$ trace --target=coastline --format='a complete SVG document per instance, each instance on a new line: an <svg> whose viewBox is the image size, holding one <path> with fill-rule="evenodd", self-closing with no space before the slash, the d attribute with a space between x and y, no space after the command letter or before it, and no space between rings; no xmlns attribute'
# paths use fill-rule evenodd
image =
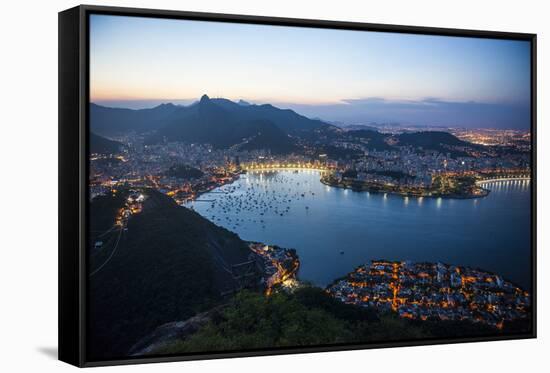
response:
<svg viewBox="0 0 550 373"><path fill-rule="evenodd" d="M218 188L222 187L226 185L231 185L239 179L242 174L246 173L245 171L241 171L232 175L231 176L229 181L217 182L213 182L204 189L202 189L195 191L192 197L184 200L180 203L177 203L181 206L185 206L186 203L193 202L195 201L203 195L213 191Z"/></svg>
<svg viewBox="0 0 550 373"><path fill-rule="evenodd" d="M235 228L234 225L229 223L225 224L222 222L223 218L223 213L217 210L221 209L216 204L216 209L211 209L210 203L198 203L193 206L191 202L185 206L190 208L194 207L198 212L203 213L210 208L210 212L205 213L204 217L211 217L213 213L217 218L211 221L216 224L226 228L240 235L240 228ZM304 176L293 175L287 174L284 172L290 172L287 170L281 170L282 173L288 176L299 177L306 177L310 185L317 185L314 187L319 188L319 194L316 190L316 195L322 196L329 188L325 188L326 183L320 182L322 183L318 184L320 180L318 173L314 171L310 172L308 176L305 176L308 173L306 169ZM227 197L221 193L228 192L230 195L234 189L234 188L231 183L226 181L225 185L220 183L220 187L225 186L224 188L218 189L214 189L215 193L219 194L209 194L201 199L208 200L211 198L219 200L223 200ZM334 273L318 276L323 279L320 283L323 287L327 284L334 280L337 275L347 272L347 269L351 268L358 264L357 262L350 262L348 259L347 266L339 271L339 273ZM252 239L256 241L263 242L267 245L277 242L272 239L270 239L266 236L261 234L260 225L258 225L258 234L254 235L250 235L244 234L246 241ZM425 200L424 203L430 203L423 208L427 211L427 206L431 206L436 207L435 203L438 198L441 200L437 201L439 209L440 205L439 204L445 197L448 202L450 199L446 198L446 197L435 196L431 195L429 200ZM310 280L310 276L307 274L310 267L308 262L306 254L306 262L301 264L301 272L299 277L306 275L305 280ZM292 247L297 248L301 251L302 247L299 240L294 239L294 241L285 243L287 244L282 246L286 247ZM422 196L413 196L418 198L408 200L405 198L406 203L413 203L415 208L418 200L419 207L422 203ZM385 192L380 192L372 194L371 198L374 201L372 202L381 201L382 197L387 198L382 194ZM242 174L237 174L233 180L238 185L244 184L244 180L246 180L247 176L245 176L239 180L238 178ZM457 206L474 206L466 201L464 203L458 202L462 199L472 199L472 197L467 198L460 196L462 198L456 198L457 203L461 204ZM361 200L363 199L359 193L350 193L347 199L352 198L353 194L355 196L353 200L358 198ZM336 189L333 193L333 198L340 196L344 196L343 191L337 192ZM387 197L389 201L393 200L394 202L399 204L402 199L400 198ZM257 219L262 217L254 215L254 213L250 213L253 215L245 217L248 219ZM308 201L307 205L314 210L308 210L310 211L316 211L314 205L311 205ZM481 265L483 262L470 261L471 264L476 264ZM377 257L385 257L383 253L378 253ZM497 197L499 194L498 190L493 190ZM420 256L414 258L415 260L424 259ZM235 220L234 215L229 214L233 220ZM451 205L446 205L444 201L444 207L448 207ZM245 202L242 202L243 206L247 206ZM522 192L527 187L522 187ZM395 193L389 193L392 194L399 195L401 194ZM258 176L255 176L259 178L259 174L255 174ZM401 195L402 198L407 196ZM302 210L298 210L300 213L303 209L303 206ZM507 273L505 269L503 273ZM491 200L495 200L492 197ZM233 210L233 214L236 212ZM340 258L339 254L337 258ZM446 259L444 257L440 259ZM452 262L457 262L455 261L449 261ZM220 216L222 218L220 221ZM396 259L400 258L398 256ZM336 276L331 275L336 274ZM329 193L327 196L331 194ZM241 205L241 209L243 208ZM242 222L241 227L242 229ZM347 248L346 251L347 254Z"/></svg>
<svg viewBox="0 0 550 373"><path fill-rule="evenodd" d="M257 255L262 263L264 279L265 294L269 296L275 288L282 287L286 289L293 289L299 285L298 272L300 265L299 257L295 249L284 248L274 245L269 245L259 242L248 241L248 246L251 252Z"/></svg>
<svg viewBox="0 0 550 373"><path fill-rule="evenodd" d="M490 189L482 187L484 181L475 181L473 185L480 194L467 193L461 194L444 194L425 189L419 192L404 192L391 189L380 184L373 184L369 185L369 183L356 180L350 180L346 183L341 181L331 180L325 175L321 175L319 181L324 185L331 187L350 190L357 192L367 192L375 194L387 194L410 198L425 198L438 199L436 198L449 199L466 200L470 199L485 198L491 193ZM316 171L321 174L330 170L318 168L278 167L276 168L244 168L237 173L231 176L231 180L215 184L208 188L197 191L193 197L185 201L183 204L197 200L202 195L212 191L220 187L231 184L238 180L242 174L249 172L268 171L284 171L307 170Z"/></svg>
<svg viewBox="0 0 550 373"><path fill-rule="evenodd" d="M490 194L490 190L480 187L481 194L436 194L427 191L419 193L404 192L388 189L384 189L384 187L378 184L369 186L366 182L361 185L352 185L354 184L359 184L355 181L348 182L350 185L340 182L335 182L322 177L319 181L323 184L331 187L351 190L355 192L366 192L378 194L389 194L403 197L422 198L428 198L459 199L464 199L462 200L471 199L482 198L486 197Z"/></svg>
<svg viewBox="0 0 550 373"><path fill-rule="evenodd" d="M346 275L335 280L324 289L328 294L344 303L365 307L373 307L379 311L396 313L399 317L420 320L466 320L478 322L502 329L505 323L528 319L530 314L531 294L515 284L492 272L473 267L451 265L438 262L420 262L377 260L371 260L370 263L360 265Z"/></svg>
<svg viewBox="0 0 550 373"><path fill-rule="evenodd" d="M375 194L387 194L404 197L421 198L430 198L435 199L439 198L448 199L461 199L463 200L481 198L487 197L491 191L488 189L478 186L482 193L478 195L468 194L434 194L431 192L427 192L420 194L400 192L401 191L377 189L376 187L359 188L341 183L330 182L326 177L321 176L319 181L324 185L336 188L351 190L355 192L367 192ZM193 197L185 201L180 205L184 206L186 203L195 201L201 196L223 186L231 184L235 182L244 174L250 171L254 172L261 171L282 171L301 170L298 168L277 168L263 169L259 168L251 169L244 169L238 173L233 175L230 181L219 183L217 183L210 188L197 191L196 192ZM327 169L321 169L307 168L307 170L322 172L327 172Z"/></svg>

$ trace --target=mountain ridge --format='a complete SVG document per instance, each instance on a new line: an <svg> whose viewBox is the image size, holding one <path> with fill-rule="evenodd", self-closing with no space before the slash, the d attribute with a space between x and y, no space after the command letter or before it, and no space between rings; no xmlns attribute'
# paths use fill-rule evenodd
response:
<svg viewBox="0 0 550 373"><path fill-rule="evenodd" d="M282 109L269 104L251 104L241 100L236 102L223 98L211 98L205 94L189 106L182 106L166 103L147 109L138 110L106 107L95 104L90 104L90 128L94 133L104 136L114 133L133 131L145 134L145 143L149 145L171 142L183 142L209 144L218 149L255 150L267 150L274 154L286 154L299 152L299 144L320 147L329 146L331 141L340 139L358 143L370 150L393 150L401 146L409 146L446 153L453 147L476 147L475 145L461 140L449 133L441 131L422 131L392 135L379 132L372 128L355 128L347 131L318 119L311 119L297 113L290 109ZM449 152L454 156L465 156L465 152L455 149ZM390 144L390 138L396 141Z"/></svg>
<svg viewBox="0 0 550 373"><path fill-rule="evenodd" d="M307 118L289 109L281 109L269 104L256 105L241 101L237 102L222 98L211 98L207 95L203 95L200 100L188 106L178 106L170 103L162 104L150 109L132 109L110 108L94 104L90 104L90 114L91 130L102 135L127 131L150 133L145 140L147 144L176 141L208 143L218 148L227 148L242 145L243 150L267 149L274 153L289 153L295 150L296 138L315 138L315 131L330 131L334 126L321 121Z"/></svg>

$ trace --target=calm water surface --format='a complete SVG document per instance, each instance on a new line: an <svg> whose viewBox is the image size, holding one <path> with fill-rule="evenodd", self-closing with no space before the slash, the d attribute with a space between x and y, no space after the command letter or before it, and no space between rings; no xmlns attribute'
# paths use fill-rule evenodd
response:
<svg viewBox="0 0 550 373"><path fill-rule="evenodd" d="M527 289L530 285L530 185L528 181L501 182L486 185L492 192L485 198L464 200L415 198L358 192L325 186L319 180L321 172L309 170L297 171L250 172L232 184L224 186L201 196L198 200L187 205L217 224L237 233L244 240L258 241L296 249L301 260L300 278L323 287L358 266L373 259L427 261L472 266L498 273Z"/></svg>

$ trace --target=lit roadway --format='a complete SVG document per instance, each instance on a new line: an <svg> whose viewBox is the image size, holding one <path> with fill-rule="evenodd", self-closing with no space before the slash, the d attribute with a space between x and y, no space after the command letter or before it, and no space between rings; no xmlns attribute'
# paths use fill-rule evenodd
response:
<svg viewBox="0 0 550 373"><path fill-rule="evenodd" d="M331 170L328 168L310 165L304 164L287 164L289 165L281 164L274 164L272 165L268 164L264 165L258 164L260 165L252 165L240 166L245 170L250 171L273 170L304 170L327 171Z"/></svg>
<svg viewBox="0 0 550 373"><path fill-rule="evenodd" d="M476 182L477 185L489 183L499 182L512 181L529 181L532 179L529 177L506 177L502 178L496 178L483 180L477 181Z"/></svg>

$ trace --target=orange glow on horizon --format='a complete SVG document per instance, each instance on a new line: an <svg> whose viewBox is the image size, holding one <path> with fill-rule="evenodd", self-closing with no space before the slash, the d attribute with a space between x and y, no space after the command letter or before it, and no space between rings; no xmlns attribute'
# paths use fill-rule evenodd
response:
<svg viewBox="0 0 550 373"><path fill-rule="evenodd" d="M167 103L176 102L187 101L191 102L200 100L200 97L205 94L212 98L224 98L235 102L242 100L255 104L272 104L278 107L284 108L286 104L311 105L333 105L337 104L344 105L349 105L344 101L337 99L333 101L319 100L304 98L283 97L273 98L250 98L250 96L240 95L212 95L208 93L173 95L151 95L151 90L143 94L129 92L129 93L116 91L99 90L95 91L91 90L90 95L90 102L126 101L155 101Z"/></svg>

